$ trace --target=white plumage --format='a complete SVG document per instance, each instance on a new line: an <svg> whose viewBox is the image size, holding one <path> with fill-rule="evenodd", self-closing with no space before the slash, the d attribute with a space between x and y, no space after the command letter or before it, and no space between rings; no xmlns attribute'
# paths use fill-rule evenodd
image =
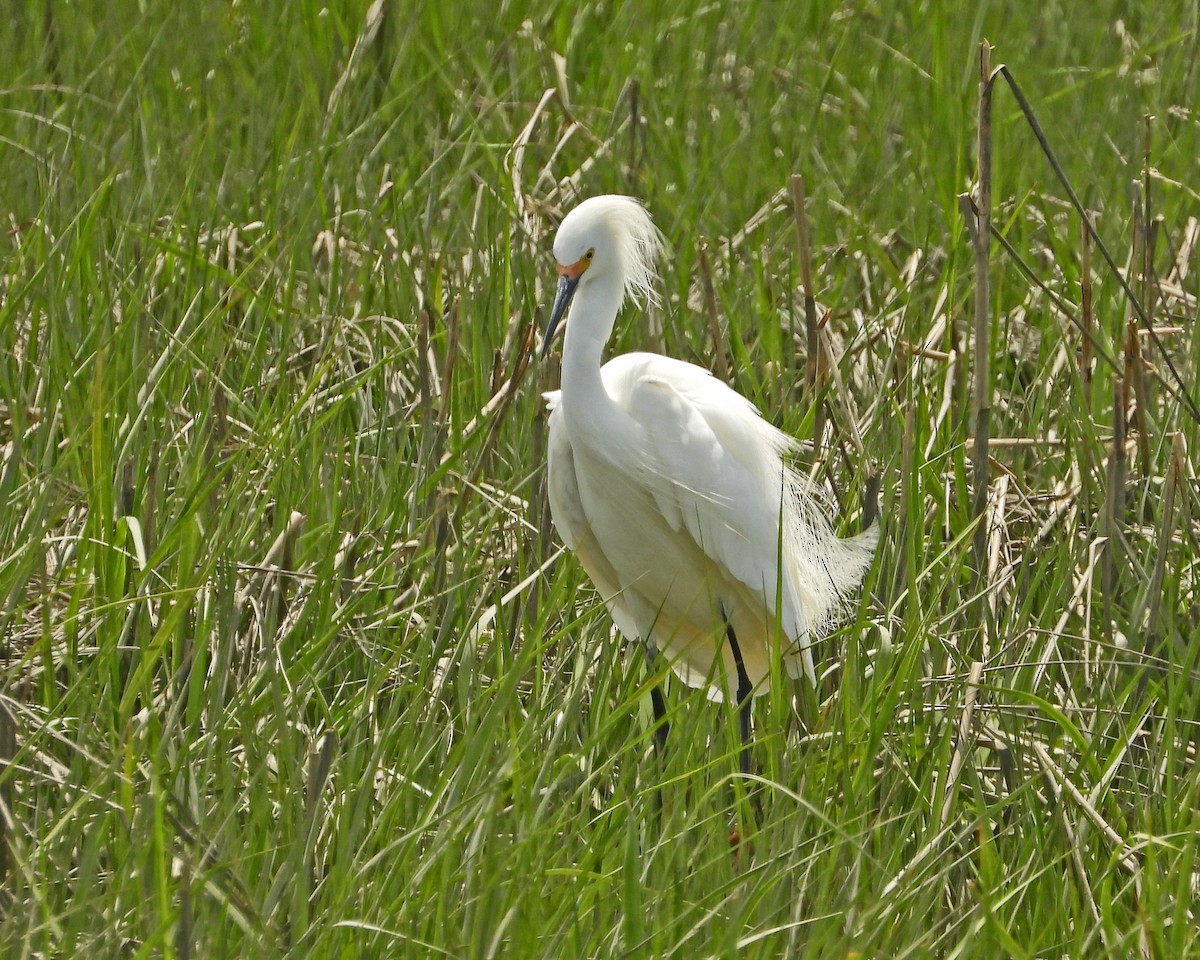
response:
<svg viewBox="0 0 1200 960"><path fill-rule="evenodd" d="M677 674L690 686L707 687L714 700L739 690L739 670L729 632L736 638L745 675L757 694L764 692L775 648L788 674L816 680L809 646L810 634L832 622L870 564L877 528L849 540L837 538L810 483L789 465L798 443L763 420L752 403L696 365L646 352L621 355L601 366L602 353L626 296L653 297L654 264L662 246L660 234L641 204L628 197L602 196L584 201L564 218L553 245L561 277L544 348L573 298L563 351L561 390L549 393L549 498L556 529L590 576L622 634L664 654Z"/></svg>

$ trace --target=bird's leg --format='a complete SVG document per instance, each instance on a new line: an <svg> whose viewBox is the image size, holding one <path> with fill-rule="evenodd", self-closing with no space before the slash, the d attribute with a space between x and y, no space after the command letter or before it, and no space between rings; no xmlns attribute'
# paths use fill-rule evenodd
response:
<svg viewBox="0 0 1200 960"><path fill-rule="evenodd" d="M741 769L743 774L747 776L751 773L751 755L750 746L752 699L751 694L752 688L736 636L731 623L726 620L726 633L730 643L738 676L737 696L739 707L741 741L742 745L741 756Z"/></svg>
<svg viewBox="0 0 1200 960"><path fill-rule="evenodd" d="M656 682L651 688L651 696L655 723L654 736L655 754L660 765L664 762L666 745L670 726L667 717L666 701L660 683ZM654 791L654 808L661 826L664 816L664 804L663 789L660 784ZM651 641L643 640L643 647L648 665L653 673L657 656L656 649Z"/></svg>
<svg viewBox="0 0 1200 960"><path fill-rule="evenodd" d="M661 757L665 749L670 726L666 716L666 703L660 684L655 684L651 690L651 694L655 723L654 737L656 751Z"/></svg>
<svg viewBox="0 0 1200 960"><path fill-rule="evenodd" d="M662 756L666 746L670 725L667 719L667 711L665 698L660 683L655 683L651 690L652 703L655 722L654 738L656 754ZM643 641L643 647L651 672L656 668L657 652L651 641Z"/></svg>
<svg viewBox="0 0 1200 960"><path fill-rule="evenodd" d="M733 655L738 677L737 693L742 747L740 761L742 775L748 778L751 772L751 749L750 744L752 700L752 686L745 668L743 657L731 623L726 617L726 633ZM741 870L743 841L748 839L749 829L756 823L761 821L761 800L758 791L753 791L750 797L751 807L751 819L746 825L746 837L736 826L730 837L730 842L735 870Z"/></svg>

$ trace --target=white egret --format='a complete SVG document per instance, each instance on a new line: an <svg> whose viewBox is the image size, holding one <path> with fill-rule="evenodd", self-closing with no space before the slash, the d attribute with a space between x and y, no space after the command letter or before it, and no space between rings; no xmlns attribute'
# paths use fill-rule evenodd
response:
<svg viewBox="0 0 1200 960"><path fill-rule="evenodd" d="M686 685L708 688L712 700L733 694L740 707L743 770L748 772L751 696L764 693L775 655L788 675L816 681L809 643L812 632L832 622L870 564L878 527L845 541L835 534L810 483L789 464L798 442L764 420L752 403L696 365L652 353L623 354L601 366L602 354L626 297L653 298L654 267L663 239L642 204L626 196L598 196L582 202L563 219L553 244L560 278L543 346L543 358L570 303L564 338L560 390L545 394L549 407L549 500L556 529L592 579L622 635L644 642L650 661L660 651ZM665 703L657 686L653 688L658 747L666 740Z"/></svg>

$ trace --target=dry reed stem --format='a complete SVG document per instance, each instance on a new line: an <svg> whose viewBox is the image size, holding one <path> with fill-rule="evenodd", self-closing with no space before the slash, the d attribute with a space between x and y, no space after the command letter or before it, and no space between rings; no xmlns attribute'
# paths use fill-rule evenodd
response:
<svg viewBox="0 0 1200 960"><path fill-rule="evenodd" d="M636 77L630 79L627 86L627 95L629 110L630 135L629 140L629 155L626 173L626 179L630 194L638 194L638 175L642 153L640 149L643 145L640 141L646 136L640 113L640 82Z"/></svg>
<svg viewBox="0 0 1200 960"><path fill-rule="evenodd" d="M447 337L442 371L440 404L436 415L444 433L448 421L450 400L454 378L454 372L457 358L460 332L460 299L455 295L446 314Z"/></svg>
<svg viewBox="0 0 1200 960"><path fill-rule="evenodd" d="M488 460L497 438L506 413L529 366L533 351L536 330L539 324L536 313L528 322L517 346L517 354L512 364L512 375L506 380L481 412L481 416L495 411L481 450L462 486L450 527L454 530L462 529L463 515L471 493L476 488L478 479Z"/></svg>
<svg viewBox="0 0 1200 960"><path fill-rule="evenodd" d="M1125 349L1126 361L1126 380L1131 386L1130 393L1132 402L1127 402L1126 408L1128 412L1130 428L1135 434L1139 458L1139 464L1142 476L1149 477L1152 473L1151 453L1147 426L1148 418L1148 396L1145 360L1141 348L1139 333L1136 321L1131 319L1128 323Z"/></svg>
<svg viewBox="0 0 1200 960"><path fill-rule="evenodd" d="M276 537L260 562L252 568L254 573L237 592L235 596L235 606L240 608L246 604L256 588L260 588L264 597L270 580L276 575L291 572L289 566L282 562L290 553L295 541L303 530L306 516L298 511L292 511L289 516L287 525Z"/></svg>
<svg viewBox="0 0 1200 960"><path fill-rule="evenodd" d="M519 133L509 153L510 170L513 198L518 217L518 221L529 235L535 235L536 215L527 202L523 185L523 172L525 153L541 115L549 103L557 95L557 88L550 87L544 90L525 125ZM563 104L564 112L567 105Z"/></svg>
<svg viewBox="0 0 1200 960"><path fill-rule="evenodd" d="M898 544L906 544L911 536L911 525L919 519L910 514L913 484L920 484L917 475L915 435L915 418L914 403L905 403L904 428L902 436L898 526ZM904 588L905 580L910 573L909 566L909 551L904 545L898 551L895 572L892 582L892 595L897 597Z"/></svg>
<svg viewBox="0 0 1200 960"><path fill-rule="evenodd" d="M715 372L718 378L724 382L729 383L729 368L724 337L721 326L710 261L708 255L708 243L702 236L698 243L698 262L706 316L713 343Z"/></svg>
<svg viewBox="0 0 1200 960"><path fill-rule="evenodd" d="M946 779L946 788L939 819L939 831L945 831L952 813L958 785L971 737L972 720L977 699L984 665L983 660L974 660L971 665L967 681L967 687L963 706L956 731L955 743Z"/></svg>
<svg viewBox="0 0 1200 960"><path fill-rule="evenodd" d="M10 835L15 833L12 817L13 785L16 778L10 776L0 779L0 887L7 889L5 885L13 866L13 839ZM16 724L3 699L0 697L0 766L7 770L17 754ZM5 643L4 661L6 668L11 661L11 651Z"/></svg>
<svg viewBox="0 0 1200 960"><path fill-rule="evenodd" d="M973 469L974 502L973 509L977 522L974 538L974 550L977 575L983 576L986 560L986 527L983 521L987 503L989 480L988 440L990 429L991 387L990 366L990 251L992 194L991 173L991 102L993 73L990 66L991 47L986 40L980 43L980 62L977 143L977 165L978 211L973 237L975 241L975 293L974 302L972 418L974 422Z"/></svg>
<svg viewBox="0 0 1200 960"><path fill-rule="evenodd" d="M432 424L434 401L433 395L435 387L432 381L429 358L432 325L431 302L427 293L425 306L419 312L419 321L417 327L417 364L419 425L421 430L422 446L427 446Z"/></svg>
<svg viewBox="0 0 1200 960"><path fill-rule="evenodd" d="M820 398L822 387L820 365L819 319L817 313L813 281L810 234L806 211L806 195L803 177L799 174L793 174L789 182L800 264L804 303L806 343L805 389L811 403L815 404L813 434L815 454L819 459L825 424L825 413Z"/></svg>
<svg viewBox="0 0 1200 960"><path fill-rule="evenodd" d="M1154 278L1153 261L1156 244L1156 220L1153 210L1151 182L1151 147L1153 127L1153 115L1144 115L1143 120L1144 141L1142 177L1142 229L1141 260L1139 267L1142 290L1141 298L1146 314L1143 320L1147 327L1152 326L1154 307Z"/></svg>
<svg viewBox="0 0 1200 960"><path fill-rule="evenodd" d="M1090 413L1092 400L1094 323L1093 318L1093 289L1091 261L1092 248L1091 233L1094 228L1090 222L1081 222L1081 233L1080 326L1082 337L1079 354L1080 375L1083 392L1085 410ZM1090 221L1090 213L1086 219Z"/></svg>
<svg viewBox="0 0 1200 960"><path fill-rule="evenodd" d="M1105 497L1101 528L1105 543L1101 582L1105 615L1105 628L1110 641L1114 641L1115 627L1113 615L1118 606L1116 592L1118 584L1118 553L1121 537L1120 531L1124 508L1126 424L1124 380L1118 376L1113 382L1113 441L1107 464Z"/></svg>
<svg viewBox="0 0 1200 960"><path fill-rule="evenodd" d="M1161 381L1173 398L1186 408L1193 420L1200 424L1200 406L1184 387L1184 381L1164 344L1154 332L1142 303L1095 229L1048 141L1037 118L1011 72L1003 65L996 69L995 74L1003 76L1055 174L1105 262L1125 294L1131 307L1141 323L1150 330L1150 336L1172 378L1160 377Z"/></svg>
<svg viewBox="0 0 1200 960"><path fill-rule="evenodd" d="M1085 816L1118 851L1118 864L1132 876L1136 876L1140 872L1141 866L1137 853L1103 817L1083 793L1074 785L1070 779L1054 762L1048 751L1037 739L1030 741L1034 752L1053 792L1060 797L1064 791L1076 805L1081 809Z"/></svg>

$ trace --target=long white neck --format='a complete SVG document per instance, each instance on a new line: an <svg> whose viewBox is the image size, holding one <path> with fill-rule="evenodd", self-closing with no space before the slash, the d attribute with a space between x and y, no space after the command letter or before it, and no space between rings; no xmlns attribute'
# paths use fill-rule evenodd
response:
<svg viewBox="0 0 1200 960"><path fill-rule="evenodd" d="M604 348L611 334L622 298L622 286L618 279L596 277L581 285L574 298L565 331L561 379L562 401L568 419L584 425L603 422L604 418L595 415L616 405L603 386L600 370Z"/></svg>

